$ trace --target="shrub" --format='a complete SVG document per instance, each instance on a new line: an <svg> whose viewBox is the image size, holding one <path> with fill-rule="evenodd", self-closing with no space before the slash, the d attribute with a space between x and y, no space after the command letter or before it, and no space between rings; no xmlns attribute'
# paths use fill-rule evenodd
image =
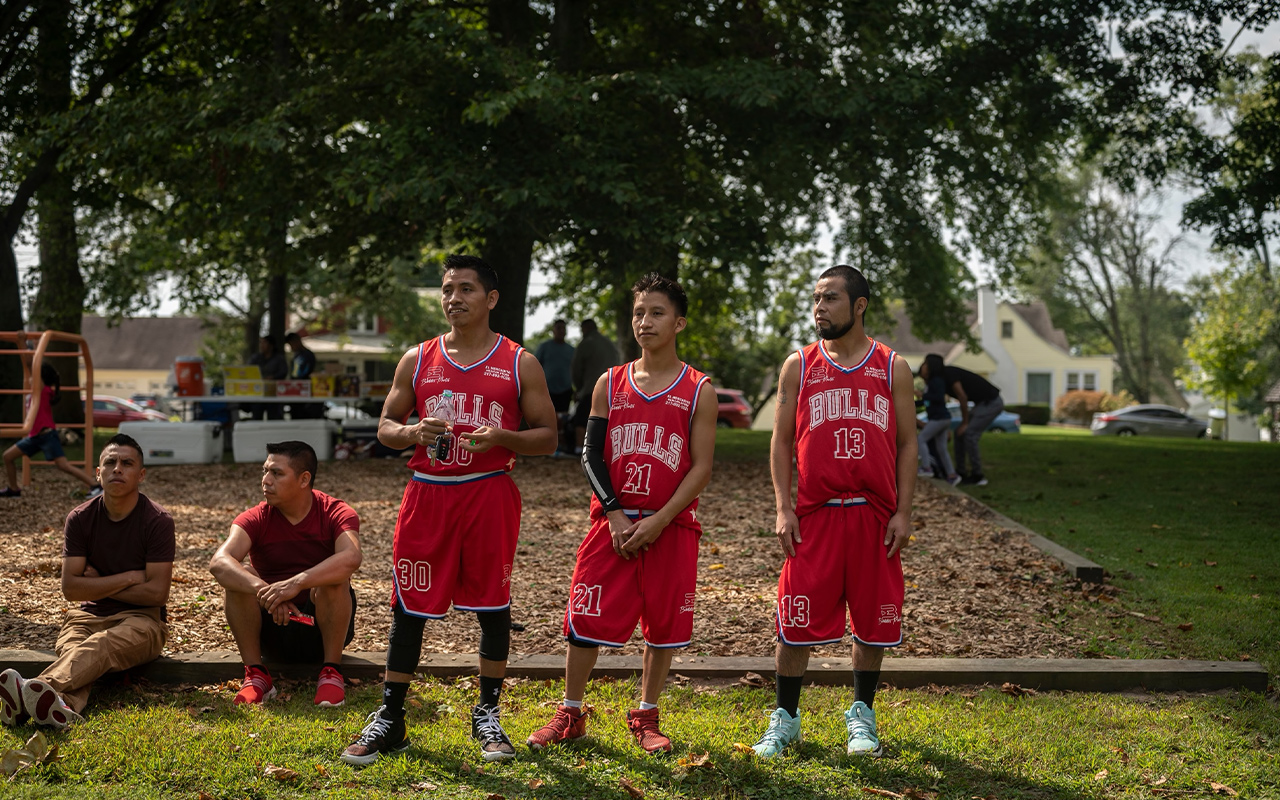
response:
<svg viewBox="0 0 1280 800"><path fill-rule="evenodd" d="M1082 424L1087 424L1091 421L1093 414L1103 411L1104 392L1077 390L1067 392L1060 396L1057 401L1054 414L1055 419Z"/></svg>
<svg viewBox="0 0 1280 800"><path fill-rule="evenodd" d="M1135 399L1127 390L1122 390L1117 394L1108 393L1104 394L1101 404L1100 410L1104 412L1117 410L1131 406L1137 403Z"/></svg>
<svg viewBox="0 0 1280 800"><path fill-rule="evenodd" d="M1010 413L1019 414L1022 425L1046 425L1050 419L1050 408L1048 404L1023 404L1019 405L1006 405L1005 410Z"/></svg>

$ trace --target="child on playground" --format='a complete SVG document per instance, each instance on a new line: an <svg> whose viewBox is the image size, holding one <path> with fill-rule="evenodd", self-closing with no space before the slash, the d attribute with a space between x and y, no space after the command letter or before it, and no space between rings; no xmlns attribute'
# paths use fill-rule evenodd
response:
<svg viewBox="0 0 1280 800"><path fill-rule="evenodd" d="M43 385L40 401L30 435L5 450L3 457L7 487L0 491L0 498L17 497L21 495L15 462L22 455L30 457L43 450L46 460L53 462L58 469L81 481L88 490L87 495L90 499L101 494L103 490L99 484L85 472L68 461L62 448L55 426L52 407L61 399L60 377L51 364L42 364L41 369L41 378Z"/></svg>

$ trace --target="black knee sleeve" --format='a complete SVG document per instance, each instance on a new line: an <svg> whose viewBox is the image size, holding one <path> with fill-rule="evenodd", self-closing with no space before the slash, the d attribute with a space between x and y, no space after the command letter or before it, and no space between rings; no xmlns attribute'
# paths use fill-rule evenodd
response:
<svg viewBox="0 0 1280 800"><path fill-rule="evenodd" d="M511 622L510 608L497 611L476 612L481 631L479 650L480 658L492 661L506 661L509 655Z"/></svg>
<svg viewBox="0 0 1280 800"><path fill-rule="evenodd" d="M600 645L584 641L578 638L571 632L566 637L567 642L572 646L583 649L598 649Z"/></svg>
<svg viewBox="0 0 1280 800"><path fill-rule="evenodd" d="M416 672L421 654L425 619L407 614L397 601L393 609L393 618L390 630L386 666L388 671L410 674Z"/></svg>

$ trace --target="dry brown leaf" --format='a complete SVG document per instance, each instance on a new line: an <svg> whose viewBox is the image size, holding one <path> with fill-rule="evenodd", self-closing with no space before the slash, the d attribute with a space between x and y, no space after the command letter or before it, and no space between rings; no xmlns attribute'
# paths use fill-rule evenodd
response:
<svg viewBox="0 0 1280 800"><path fill-rule="evenodd" d="M1094 775L1095 781L1102 781L1106 780L1109 776L1109 772L1107 769L1103 769Z"/></svg>
<svg viewBox="0 0 1280 800"><path fill-rule="evenodd" d="M1013 697L1033 696L1038 693L1035 689L1023 687L1017 684L1007 682L1001 685L1000 691Z"/></svg>
<svg viewBox="0 0 1280 800"><path fill-rule="evenodd" d="M636 800L641 800L644 796L644 791L640 788L636 786L627 778L619 778L619 785L626 791L628 795Z"/></svg>
<svg viewBox="0 0 1280 800"><path fill-rule="evenodd" d="M544 785L544 781L540 779L534 778L529 780L528 787L532 790L536 790Z"/></svg>
<svg viewBox="0 0 1280 800"><path fill-rule="evenodd" d="M204 791L200 791L197 796L197 800L217 800L213 795L209 793Z"/></svg>
<svg viewBox="0 0 1280 800"><path fill-rule="evenodd" d="M707 569L712 571L717 570L721 570L725 568L725 566L723 563L711 564Z"/></svg>
<svg viewBox="0 0 1280 800"><path fill-rule="evenodd" d="M1193 623L1183 623L1178 625L1177 624L1177 628L1183 631L1191 631L1194 627Z"/></svg>
<svg viewBox="0 0 1280 800"><path fill-rule="evenodd" d="M1204 562L1205 565L1211 567L1216 567L1218 563L1218 562L1214 561L1210 561L1206 559Z"/></svg>
<svg viewBox="0 0 1280 800"><path fill-rule="evenodd" d="M904 800L936 800L939 793L910 787L904 790L903 795Z"/></svg>
<svg viewBox="0 0 1280 800"><path fill-rule="evenodd" d="M752 746L742 742L735 742L732 749L736 752L750 755L754 755L754 750Z"/></svg>
<svg viewBox="0 0 1280 800"><path fill-rule="evenodd" d="M1129 763L1129 756L1123 748L1115 746L1112 746L1110 749L1117 754L1120 759L1121 763Z"/></svg>
<svg viewBox="0 0 1280 800"><path fill-rule="evenodd" d="M903 795L892 791L871 787L862 787L862 791L865 793L883 797L896 798L903 798Z"/></svg>
<svg viewBox="0 0 1280 800"><path fill-rule="evenodd" d="M264 776L273 778L278 781L285 782L296 780L300 777L299 773L291 769L268 764L263 771Z"/></svg>
<svg viewBox="0 0 1280 800"><path fill-rule="evenodd" d="M1211 789L1214 794L1224 794L1228 796L1234 797L1238 796L1238 792L1226 785L1212 780L1207 780L1206 783L1208 783Z"/></svg>
<svg viewBox="0 0 1280 800"><path fill-rule="evenodd" d="M318 774L323 777L330 777L330 771L328 767L322 764L316 764L315 768Z"/></svg>
<svg viewBox="0 0 1280 800"><path fill-rule="evenodd" d="M764 677L757 673L753 672L748 672L738 679L737 683L751 687L762 687L766 685L766 681Z"/></svg>
<svg viewBox="0 0 1280 800"><path fill-rule="evenodd" d="M426 791L433 791L438 788L435 784L425 781L409 784L409 788L415 791L421 792Z"/></svg>
<svg viewBox="0 0 1280 800"><path fill-rule="evenodd" d="M505 795L500 794L496 793L492 793L486 796L486 800L506 800Z"/></svg>
<svg viewBox="0 0 1280 800"><path fill-rule="evenodd" d="M697 768L714 767L710 757L709 752L703 752L699 754L692 754L682 757L677 761L678 765L688 768Z"/></svg>

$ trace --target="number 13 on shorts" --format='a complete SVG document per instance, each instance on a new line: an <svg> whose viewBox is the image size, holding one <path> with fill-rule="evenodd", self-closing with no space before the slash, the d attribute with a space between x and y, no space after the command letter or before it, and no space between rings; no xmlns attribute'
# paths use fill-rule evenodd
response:
<svg viewBox="0 0 1280 800"><path fill-rule="evenodd" d="M779 612L782 627L806 627L809 623L809 597L801 595L785 595L779 598Z"/></svg>

